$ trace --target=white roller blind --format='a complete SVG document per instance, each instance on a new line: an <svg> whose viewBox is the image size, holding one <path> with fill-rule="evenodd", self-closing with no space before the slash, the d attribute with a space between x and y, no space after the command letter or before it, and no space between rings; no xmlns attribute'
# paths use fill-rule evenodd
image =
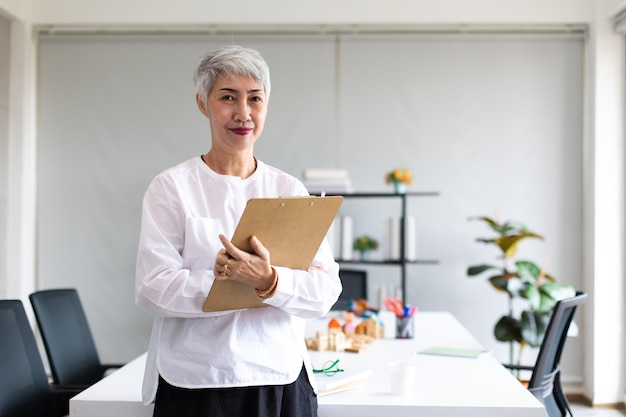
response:
<svg viewBox="0 0 626 417"><path fill-rule="evenodd" d="M442 197L412 202L409 211L417 225L417 258L439 259L437 267L410 267L407 298L427 310L447 310L458 316L480 341L498 354L503 345L492 345L491 324L503 311L504 300L484 283L469 280L464 276L467 265L489 260L489 253L474 240L484 230L466 221L469 216L495 214L524 221L548 238L546 243L522 249L522 255L540 262L548 258L551 272L563 281L580 287L581 236L583 41L579 35L357 35L325 36L263 35L243 37L179 36L44 36L40 54L39 118L38 269L42 288L68 286L80 289L102 355L108 360L128 360L146 348L151 319L134 305L133 277L142 193L152 177L160 170L208 150L208 126L195 108L191 73L200 54L222 43L238 43L258 48L270 64L273 87L267 126L255 150L258 157L295 175L307 168L347 168L357 191L390 191L383 179L385 172L399 165L412 169L415 179L414 190L440 190ZM367 233L383 239L385 226L396 208L370 201L344 204L344 212L354 218L354 234ZM371 291L398 278L397 269L368 267ZM571 341L572 357L580 358L578 341ZM580 360L562 365L578 373Z"/></svg>

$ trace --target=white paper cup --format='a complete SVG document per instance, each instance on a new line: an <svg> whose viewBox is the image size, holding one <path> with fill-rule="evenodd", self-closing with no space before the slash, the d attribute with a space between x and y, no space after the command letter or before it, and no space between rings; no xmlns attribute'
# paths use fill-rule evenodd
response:
<svg viewBox="0 0 626 417"><path fill-rule="evenodd" d="M415 363L401 362L393 362L388 364L389 369L391 393L394 395L405 396L412 395L414 388L416 373L416 367Z"/></svg>

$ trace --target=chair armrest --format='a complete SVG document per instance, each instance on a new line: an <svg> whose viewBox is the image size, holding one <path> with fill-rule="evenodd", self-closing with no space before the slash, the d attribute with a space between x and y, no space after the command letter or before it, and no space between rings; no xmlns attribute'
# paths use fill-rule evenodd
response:
<svg viewBox="0 0 626 417"><path fill-rule="evenodd" d="M531 366L518 365L510 364L503 364L504 367L508 369L517 370L533 371L535 367Z"/></svg>
<svg viewBox="0 0 626 417"><path fill-rule="evenodd" d="M117 363L115 364L102 364L101 367L105 369L121 368L122 367L127 364L123 363Z"/></svg>
<svg viewBox="0 0 626 417"><path fill-rule="evenodd" d="M102 373L102 378L103 378L109 375L124 366L126 364L101 364L100 368Z"/></svg>
<svg viewBox="0 0 626 417"><path fill-rule="evenodd" d="M75 395L81 392L89 387L91 385L69 385L49 384L53 395L63 395L68 394Z"/></svg>
<svg viewBox="0 0 626 417"><path fill-rule="evenodd" d="M64 385L50 384L52 401L51 408L51 417L65 417L69 415L69 400L81 392L89 386L81 385Z"/></svg>

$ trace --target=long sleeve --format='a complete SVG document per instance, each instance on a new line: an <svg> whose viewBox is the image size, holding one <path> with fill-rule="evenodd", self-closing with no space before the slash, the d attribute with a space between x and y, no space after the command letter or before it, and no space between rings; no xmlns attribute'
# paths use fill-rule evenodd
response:
<svg viewBox="0 0 626 417"><path fill-rule="evenodd" d="M214 278L210 266L215 258L215 249L211 250L208 235L213 234L215 240L220 232L218 222L209 218L195 217L186 218L180 198L179 192L168 178L159 177L152 182L144 197L142 212L142 220L136 269L136 299L138 304L157 316L182 317L197 317L205 315L200 308L210 289ZM205 240L206 246L198 251L195 257L205 259L203 266L199 259L191 263L193 253L192 242L194 247L202 246L201 240ZM185 236L185 232L195 231L198 236ZM190 248L185 247L185 240L190 241ZM190 258L185 262L183 254ZM201 231L205 232L207 236L201 236Z"/></svg>
<svg viewBox="0 0 626 417"><path fill-rule="evenodd" d="M279 267L275 267L278 273L279 283L276 293L265 302L268 304L277 307L290 314L305 318L315 318L320 317L327 313L336 301L341 291L341 285L338 273L340 266L334 261L329 244L325 240L312 263L317 268L306 271L295 270Z"/></svg>

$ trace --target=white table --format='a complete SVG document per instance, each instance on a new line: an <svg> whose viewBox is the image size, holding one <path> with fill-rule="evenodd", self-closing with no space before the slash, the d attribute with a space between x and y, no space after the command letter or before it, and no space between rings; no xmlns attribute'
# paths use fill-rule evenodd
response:
<svg viewBox="0 0 626 417"><path fill-rule="evenodd" d="M415 338L410 340L378 339L363 353L310 352L313 364L319 366L327 360L340 359L340 365L343 369L368 367L374 370L365 386L342 392L319 397L319 417L343 417L347 415L363 417L375 417L391 415L395 417L405 417L419 415L434 417L462 416L467 417L545 417L544 408L498 361L489 354L476 358L464 358L424 355L415 356L417 378L413 395L406 397L391 395L390 390L387 362L409 359L413 352L434 346L468 348L480 348L479 344L450 313L420 312L416 315ZM153 406L143 406L141 400L141 388L145 359L145 353L117 371L70 400L70 417L151 417ZM326 319L311 321L309 329L324 328Z"/></svg>

